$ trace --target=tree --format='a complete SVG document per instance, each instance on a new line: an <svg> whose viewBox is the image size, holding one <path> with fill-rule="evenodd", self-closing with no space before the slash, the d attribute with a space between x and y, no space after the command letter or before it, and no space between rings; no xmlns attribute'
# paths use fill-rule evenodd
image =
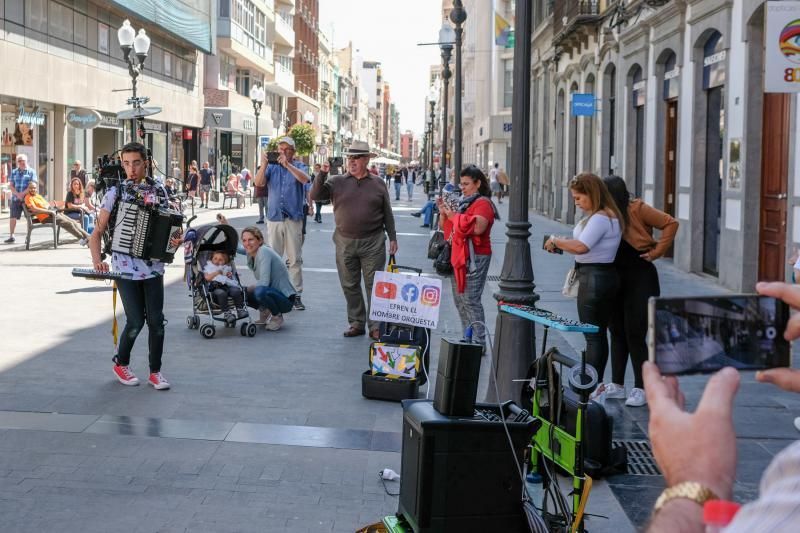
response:
<svg viewBox="0 0 800 533"><path fill-rule="evenodd" d="M296 124L289 130L288 134L295 142L296 153L301 156L307 156L311 154L316 147L316 133L314 128L308 124Z"/></svg>

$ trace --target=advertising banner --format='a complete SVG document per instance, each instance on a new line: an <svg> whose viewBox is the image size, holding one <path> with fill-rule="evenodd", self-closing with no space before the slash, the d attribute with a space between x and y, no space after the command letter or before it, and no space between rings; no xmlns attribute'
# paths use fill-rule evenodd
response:
<svg viewBox="0 0 800 533"><path fill-rule="evenodd" d="M764 45L765 55L764 92L787 93L800 91L800 2L794 1L768 1L766 5L765 41Z"/></svg>
<svg viewBox="0 0 800 533"><path fill-rule="evenodd" d="M432 329L437 328L441 300L442 284L441 279L420 277L415 275L392 273L378 270L375 274L371 298L370 320L417 326Z"/></svg>

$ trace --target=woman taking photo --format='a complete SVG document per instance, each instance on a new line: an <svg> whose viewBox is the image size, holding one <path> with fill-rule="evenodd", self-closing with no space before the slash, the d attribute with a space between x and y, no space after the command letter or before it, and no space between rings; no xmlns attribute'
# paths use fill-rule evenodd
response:
<svg viewBox="0 0 800 533"><path fill-rule="evenodd" d="M573 239L551 236L545 243L546 250L554 254L557 248L574 255L578 282L577 307L579 319L583 322L598 326L598 333L586 333L586 362L595 367L599 380L603 377L609 354L607 330L615 296L618 290L619 282L614 261L624 227L622 216L608 190L600 178L592 173L581 173L571 180L569 187L576 205L586 216L574 226Z"/></svg>
<svg viewBox="0 0 800 533"><path fill-rule="evenodd" d="M657 270L652 262L662 256L672 246L678 227L678 222L671 216L648 205L639 199L632 199L623 179L617 176L608 176L604 181L624 220L625 229L615 260L620 284L610 321L612 381L598 388L599 395L605 393L606 398L625 398L624 378L629 354L632 362L634 377L634 386L627 397L625 405L633 407L646 405L642 376L642 365L648 356L646 340L648 311L647 306L649 297L661 295ZM653 228L661 230L660 240L656 241L652 236Z"/></svg>
<svg viewBox="0 0 800 533"><path fill-rule="evenodd" d="M451 262L454 273L451 281L454 299L464 331L472 324L475 342L485 345L484 311L481 300L491 260L491 245L490 240L491 230L494 220L499 218L495 207L491 200L491 192L486 176L474 164L462 169L460 180L462 196L457 209L452 211L440 196L437 200L440 217L439 224L444 233L445 240L452 238Z"/></svg>
<svg viewBox="0 0 800 533"><path fill-rule="evenodd" d="M247 265L254 274L257 283L247 288L247 305L259 309L260 317L256 324L263 324L265 329L275 331L280 329L284 323L283 314L292 311L296 292L290 280L288 270L284 261L277 253L264 243L264 238L262 233L258 228L250 226L242 230L241 237L242 246L238 250L240 254L247 255Z"/></svg>

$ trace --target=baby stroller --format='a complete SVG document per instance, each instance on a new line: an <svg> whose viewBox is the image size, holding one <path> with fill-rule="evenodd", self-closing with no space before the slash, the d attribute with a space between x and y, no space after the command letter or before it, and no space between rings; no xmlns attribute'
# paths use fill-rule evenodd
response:
<svg viewBox="0 0 800 533"><path fill-rule="evenodd" d="M237 254L238 238L235 228L226 224L211 224L193 228L188 228L184 240L184 248L186 268L186 278L192 300L192 315L187 316L187 328L192 329L199 329L202 336L207 339L213 338L216 333L215 321L223 323L226 328L235 328L237 323L241 320L240 331L241 336L255 337L257 329L249 316L242 318L231 316L226 317L221 309L211 297L210 284L205 278L202 271L214 252L222 251L232 257ZM233 270L233 277L241 288L240 278L236 270L235 264L232 260L230 265ZM207 314L209 321L201 325L200 315ZM242 286L245 306L246 309L246 291ZM230 297L228 301L229 308L235 307Z"/></svg>

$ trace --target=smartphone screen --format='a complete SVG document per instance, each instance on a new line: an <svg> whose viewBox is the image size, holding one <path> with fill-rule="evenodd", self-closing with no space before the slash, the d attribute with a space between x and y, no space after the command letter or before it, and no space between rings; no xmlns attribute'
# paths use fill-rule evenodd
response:
<svg viewBox="0 0 800 533"><path fill-rule="evenodd" d="M789 316L788 304L774 298L756 295L717 295L705 297L673 298L649 298L649 359L657 365L662 373L676 375L714 372L728 365L741 370L751 370L791 366L790 344L783 336Z"/></svg>

